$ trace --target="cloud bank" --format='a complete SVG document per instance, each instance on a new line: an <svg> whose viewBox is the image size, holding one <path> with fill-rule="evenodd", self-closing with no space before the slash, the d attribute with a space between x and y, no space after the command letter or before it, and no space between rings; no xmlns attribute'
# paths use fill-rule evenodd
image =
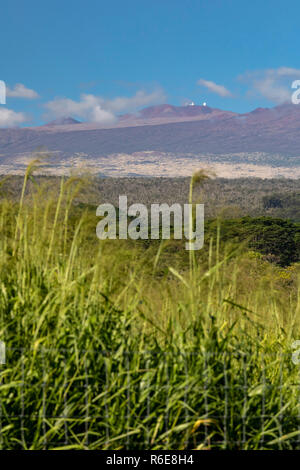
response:
<svg viewBox="0 0 300 470"><path fill-rule="evenodd" d="M23 123L27 120L28 120L26 115L24 113L20 112L16 112L12 110L2 107L0 107L0 128L5 127L3 128L10 127L14 127L19 125Z"/></svg>
<svg viewBox="0 0 300 470"><path fill-rule="evenodd" d="M287 102L291 102L291 97L292 93L291 89L291 85L294 80L300 79L300 69L285 67L280 67L276 69L268 69L250 72L248 72L238 77L239 80L247 84L249 88L248 93L247 91L248 96L259 95L275 104L281 104Z"/></svg>
<svg viewBox="0 0 300 470"><path fill-rule="evenodd" d="M165 94L160 88L151 93L147 93L144 91L138 91L133 97L117 97L111 100L90 94L81 94L80 99L77 101L67 98L57 98L45 104L45 107L47 111L47 117L53 117L58 118L71 115L85 120L89 122L95 122L103 124L111 124L115 122L119 113L128 112L135 112L141 107L161 103L165 100Z"/></svg>

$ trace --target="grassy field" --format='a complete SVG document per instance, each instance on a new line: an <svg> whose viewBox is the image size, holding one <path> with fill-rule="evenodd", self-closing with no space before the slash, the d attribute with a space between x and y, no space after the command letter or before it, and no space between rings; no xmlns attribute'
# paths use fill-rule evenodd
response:
<svg viewBox="0 0 300 470"><path fill-rule="evenodd" d="M216 230L210 232L203 250L191 257L180 241L162 241L98 240L95 232L98 219L90 206L72 204L87 184L78 178L60 181L60 189L32 181L30 195L26 191L26 177L20 199L3 197L0 206L0 339L6 342L6 364L0 365L0 447L4 449L281 449L300 448L299 366L293 364L291 343L299 338L300 310L299 263L294 262L284 266L269 262L263 254L249 247L246 241L235 243L222 239L222 219L216 221Z"/></svg>

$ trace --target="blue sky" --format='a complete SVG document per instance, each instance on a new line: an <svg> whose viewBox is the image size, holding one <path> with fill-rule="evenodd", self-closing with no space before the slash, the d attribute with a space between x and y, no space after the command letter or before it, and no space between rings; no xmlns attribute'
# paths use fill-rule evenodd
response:
<svg viewBox="0 0 300 470"><path fill-rule="evenodd" d="M300 78L300 69L298 48L300 5L298 1L240 0L159 0L61 1L12 0L1 6L1 38L0 77L8 87L6 105L0 104L0 125L36 125L64 114L72 114L79 119L106 122L113 121L117 115L149 105L165 102L178 105L190 100L200 104L205 101L211 106L244 113L260 106L272 106L285 101L291 93L291 82Z"/></svg>

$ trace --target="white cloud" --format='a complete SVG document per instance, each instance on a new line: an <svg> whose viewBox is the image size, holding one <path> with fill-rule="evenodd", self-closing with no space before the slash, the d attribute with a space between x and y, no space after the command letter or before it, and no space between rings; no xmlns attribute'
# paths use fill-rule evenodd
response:
<svg viewBox="0 0 300 470"><path fill-rule="evenodd" d="M26 115L24 113L20 112L16 112L12 110L2 107L0 107L0 127L6 127L4 128L10 127L14 127L26 121L27 119Z"/></svg>
<svg viewBox="0 0 300 470"><path fill-rule="evenodd" d="M115 113L127 111L125 112L133 112L143 106L147 106L155 104L160 104L164 102L166 98L165 93L160 89L158 89L148 94L144 91L138 91L134 96L130 97L118 97L112 100L106 100L105 105Z"/></svg>
<svg viewBox="0 0 300 470"><path fill-rule="evenodd" d="M217 94L222 97L231 97L232 95L230 91L225 87L223 85L219 85L212 81L204 80L205 79L202 79L198 80L197 84L205 87L210 91Z"/></svg>
<svg viewBox="0 0 300 470"><path fill-rule="evenodd" d="M45 106L48 111L47 116L57 118L71 115L79 117L91 122L97 122L103 124L110 124L116 121L118 113L127 112L133 112L143 106L161 103L165 100L165 96L161 89L159 89L148 94L143 91L138 91L133 97L119 97L109 100L102 97L89 94L82 94L78 101L66 98L57 98L45 104Z"/></svg>
<svg viewBox="0 0 300 470"><path fill-rule="evenodd" d="M6 87L6 93L7 97L17 98L34 99L39 97L38 93L33 90L28 88L22 84L18 83L12 88Z"/></svg>
<svg viewBox="0 0 300 470"><path fill-rule="evenodd" d="M248 95L259 95L276 104L281 104L287 102L291 102L291 97L292 93L291 86L294 80L300 79L300 69L296 69L287 67L280 67L276 69L268 69L250 72L245 73L238 78L249 86Z"/></svg>
<svg viewBox="0 0 300 470"><path fill-rule="evenodd" d="M57 98L45 104L45 106L48 111L48 116L59 118L59 117L70 116L77 116L92 122L113 123L116 119L114 114L103 107L103 100L100 98L92 95L82 94L79 101L75 101L67 98Z"/></svg>

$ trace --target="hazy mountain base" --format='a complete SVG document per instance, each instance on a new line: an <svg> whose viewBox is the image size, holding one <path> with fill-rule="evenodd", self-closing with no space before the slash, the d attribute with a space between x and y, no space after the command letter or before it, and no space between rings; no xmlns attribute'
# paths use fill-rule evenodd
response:
<svg viewBox="0 0 300 470"><path fill-rule="evenodd" d="M167 177L190 176L200 167L215 172L219 177L230 178L248 177L273 178L300 178L300 157L277 154L268 154L263 152L223 154L218 155L214 154L177 153L156 151L143 151L131 153L117 153L106 155L93 156L83 152L68 154L52 150L46 158L42 156L42 164L37 170L37 174L68 176L76 171L86 171L95 175L124 177L129 176L146 176ZM33 158L32 152L0 157L0 174L24 174L27 167ZM37 152L36 157L41 158Z"/></svg>

